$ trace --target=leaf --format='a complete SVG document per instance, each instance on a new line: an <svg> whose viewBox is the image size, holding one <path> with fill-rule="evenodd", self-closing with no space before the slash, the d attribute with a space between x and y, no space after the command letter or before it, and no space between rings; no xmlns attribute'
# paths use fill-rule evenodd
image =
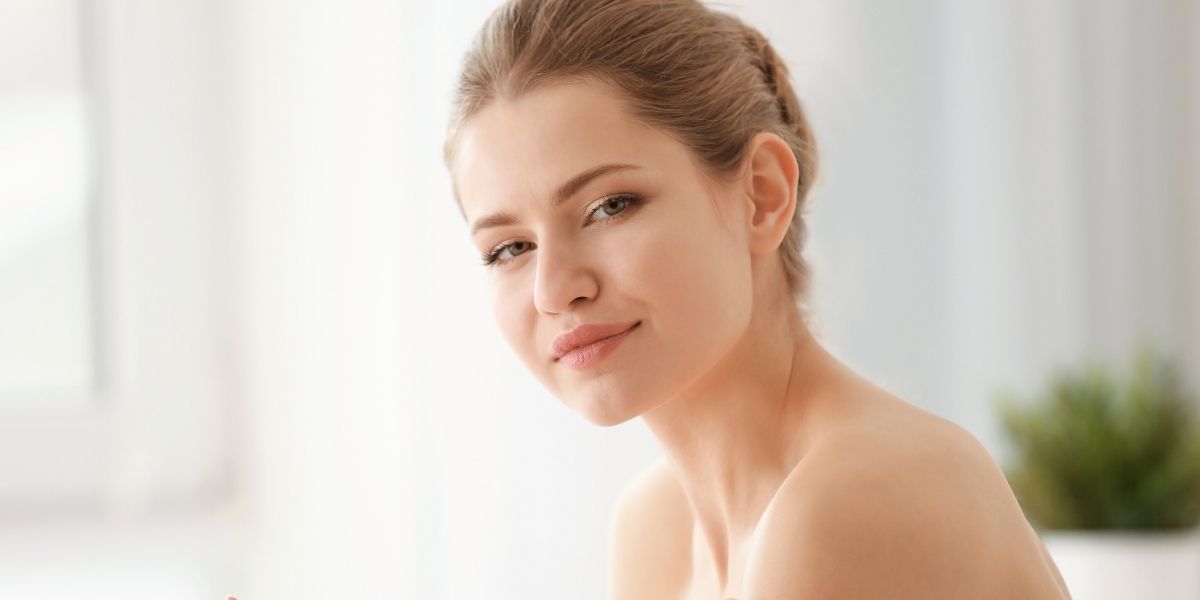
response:
<svg viewBox="0 0 1200 600"><path fill-rule="evenodd" d="M1200 427L1197 423L1194 400L1185 390L1173 366L1144 345L1136 352L1131 372L1123 379L1099 364L1088 364L1073 370L1056 372L1049 378L1044 391L1030 402L1022 402L1010 389L999 390L994 397L994 406L1004 433L1013 450L1012 464L1004 472L1027 517L1039 527L1050 529L1148 529L1192 527L1200 523Z"/></svg>

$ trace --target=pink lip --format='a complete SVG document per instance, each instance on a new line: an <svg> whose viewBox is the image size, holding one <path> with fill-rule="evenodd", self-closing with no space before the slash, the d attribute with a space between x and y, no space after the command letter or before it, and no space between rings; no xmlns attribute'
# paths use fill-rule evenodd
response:
<svg viewBox="0 0 1200 600"><path fill-rule="evenodd" d="M585 324L557 336L550 347L555 361L561 361L574 368L581 369L597 362L612 352L626 336L631 331L640 324L639 320L630 322L606 324Z"/></svg>

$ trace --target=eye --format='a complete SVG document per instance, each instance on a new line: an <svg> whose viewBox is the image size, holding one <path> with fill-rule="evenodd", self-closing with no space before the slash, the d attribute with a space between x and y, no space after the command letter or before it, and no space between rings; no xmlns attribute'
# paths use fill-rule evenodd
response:
<svg viewBox="0 0 1200 600"><path fill-rule="evenodd" d="M632 205L637 203L639 198L635 196L627 194L622 194L608 197L604 199L594 208L587 212L589 218L593 218L598 215L602 218L596 219L603 221L612 219L624 211Z"/></svg>
<svg viewBox="0 0 1200 600"><path fill-rule="evenodd" d="M533 244L526 241L515 241L502 244L494 248L482 257L484 266L488 266L497 263L503 264L532 249Z"/></svg>
<svg viewBox="0 0 1200 600"><path fill-rule="evenodd" d="M614 221L619 217L623 217L631 208L642 202L642 197L632 194L618 194L604 198L593 208L589 209L586 213L589 221ZM481 258L483 266L502 266L536 247L532 242L524 241L513 241L500 244L484 254Z"/></svg>

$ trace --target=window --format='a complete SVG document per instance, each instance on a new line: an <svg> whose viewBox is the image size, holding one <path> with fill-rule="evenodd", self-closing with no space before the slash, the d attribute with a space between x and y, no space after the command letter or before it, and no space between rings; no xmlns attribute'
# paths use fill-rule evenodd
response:
<svg viewBox="0 0 1200 600"><path fill-rule="evenodd" d="M92 250L95 231L92 221L94 202L90 111L80 5L74 0L3 0L0 4L0 294L0 415L12 408L72 407L90 401L95 377Z"/></svg>

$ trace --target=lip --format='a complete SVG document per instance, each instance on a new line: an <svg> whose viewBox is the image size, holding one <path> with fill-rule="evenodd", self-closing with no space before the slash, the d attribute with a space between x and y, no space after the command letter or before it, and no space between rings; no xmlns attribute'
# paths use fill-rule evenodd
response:
<svg viewBox="0 0 1200 600"><path fill-rule="evenodd" d="M567 359L574 366L585 366L600 358L599 354L608 354L602 351L615 346L625 334L641 323L639 321L615 323L595 324L585 324L558 335L551 345L551 353L555 361Z"/></svg>

